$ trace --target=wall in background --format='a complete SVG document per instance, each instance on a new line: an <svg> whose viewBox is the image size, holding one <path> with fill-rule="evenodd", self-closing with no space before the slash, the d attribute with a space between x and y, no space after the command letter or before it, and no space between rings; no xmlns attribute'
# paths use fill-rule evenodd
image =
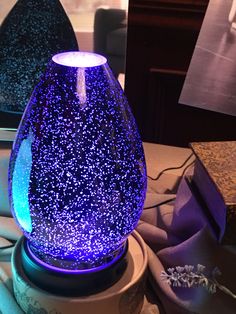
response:
<svg viewBox="0 0 236 314"><path fill-rule="evenodd" d="M117 8L128 9L128 0L99 0L95 1L87 0L61 0L61 2L70 19L78 40L80 48L80 50L87 51L93 51L93 29L94 13L98 7L112 7ZM6 15L16 2L16 0L0 0L0 24Z"/></svg>
<svg viewBox="0 0 236 314"><path fill-rule="evenodd" d="M13 6L16 2L16 0L10 0L4 1L6 0L0 0L0 22L1 24L3 20L9 11Z"/></svg>

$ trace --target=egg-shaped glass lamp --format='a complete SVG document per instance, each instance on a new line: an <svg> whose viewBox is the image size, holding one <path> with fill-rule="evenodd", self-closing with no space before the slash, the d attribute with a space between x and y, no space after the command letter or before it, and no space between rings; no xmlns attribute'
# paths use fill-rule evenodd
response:
<svg viewBox="0 0 236 314"><path fill-rule="evenodd" d="M146 170L142 144L135 121L121 87L114 77L104 57L92 53L76 52L68 52L55 55L50 62L40 82L36 87L25 110L11 154L9 170L9 191L12 211L27 240L27 246L30 252L38 262L54 269L69 271L78 271L100 269L108 267L122 256L126 248L127 238L136 226L142 211L146 189Z"/></svg>

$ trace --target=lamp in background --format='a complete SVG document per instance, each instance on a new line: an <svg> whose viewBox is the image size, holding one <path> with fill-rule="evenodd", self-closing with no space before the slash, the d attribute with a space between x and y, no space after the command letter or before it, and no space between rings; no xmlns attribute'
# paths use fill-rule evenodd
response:
<svg viewBox="0 0 236 314"><path fill-rule="evenodd" d="M68 52L55 55L49 64L45 73L36 87L24 113L12 151L9 170L10 203L15 218L25 235L19 244L23 270L34 284L52 293L63 295L91 295L107 288L119 280L126 268L128 244L127 239L136 226L142 211L146 190L146 170L142 144L135 121L121 87L114 77L104 57L96 54L80 52Z"/></svg>
<svg viewBox="0 0 236 314"><path fill-rule="evenodd" d="M0 110L6 112L13 114L20 114L14 118L19 120L28 102L33 89L40 78L52 56L56 53L71 50L78 50L78 44L71 24L59 0L18 0L3 22L0 28L0 40L1 44L0 53ZM1 121L2 124L6 124L6 121ZM10 120L12 115L9 115ZM18 124L13 126L18 127Z"/></svg>

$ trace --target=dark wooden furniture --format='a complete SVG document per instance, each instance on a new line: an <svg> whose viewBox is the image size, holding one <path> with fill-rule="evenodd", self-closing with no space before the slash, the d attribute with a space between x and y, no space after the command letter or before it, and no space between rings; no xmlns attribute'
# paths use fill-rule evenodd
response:
<svg viewBox="0 0 236 314"><path fill-rule="evenodd" d="M208 111L179 104L178 101L184 81L208 4L208 0L129 0L127 52L126 68L125 91L134 114L143 140L146 141L179 146L187 146L191 141L228 140L236 138L236 117Z"/></svg>

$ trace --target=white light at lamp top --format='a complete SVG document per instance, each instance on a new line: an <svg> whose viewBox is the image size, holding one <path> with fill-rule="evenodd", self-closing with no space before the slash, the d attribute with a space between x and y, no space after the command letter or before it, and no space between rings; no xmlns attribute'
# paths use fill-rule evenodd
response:
<svg viewBox="0 0 236 314"><path fill-rule="evenodd" d="M52 60L56 63L64 66L75 67L86 67L86 68L90 67L94 67L104 65L107 61L107 60L104 56L93 53L85 52L73 51L75 52L67 52L59 54L56 55L52 57Z"/></svg>

